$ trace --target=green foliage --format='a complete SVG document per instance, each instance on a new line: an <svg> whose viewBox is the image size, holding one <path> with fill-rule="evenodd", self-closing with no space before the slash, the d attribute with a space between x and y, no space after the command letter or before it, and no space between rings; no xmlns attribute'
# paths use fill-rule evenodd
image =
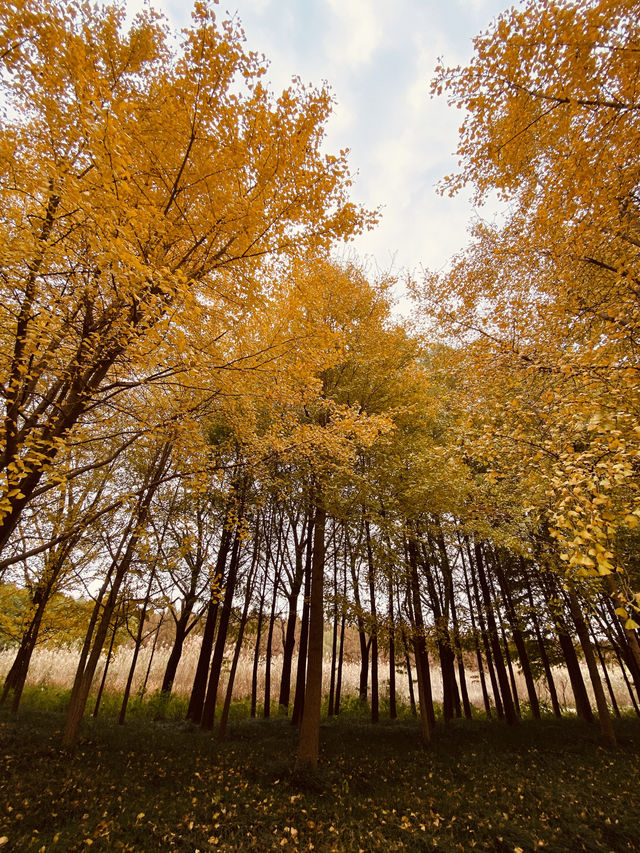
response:
<svg viewBox="0 0 640 853"><path fill-rule="evenodd" d="M26 592L13 584L0 584L0 647L9 647L18 644L21 634L21 628L26 608Z"/></svg>
<svg viewBox="0 0 640 853"><path fill-rule="evenodd" d="M47 605L39 635L38 643L54 647L68 646L83 641L94 602L84 599L77 599L61 593L54 593ZM0 647L17 646L29 621L33 615L33 607L31 597L28 590L12 584L0 584Z"/></svg>
<svg viewBox="0 0 640 853"><path fill-rule="evenodd" d="M48 686L42 686L26 686L23 691L22 700L29 709L45 712L65 712L68 707L71 692L70 689Z"/></svg>
<svg viewBox="0 0 640 853"><path fill-rule="evenodd" d="M181 720L185 718L188 704L188 697L172 693L168 695L157 691L144 697L136 694L131 697L127 706L127 718L146 720ZM116 719L119 714L123 697L122 693L105 691L102 696L100 706L100 716ZM92 711L94 706L90 698L88 705L88 711Z"/></svg>

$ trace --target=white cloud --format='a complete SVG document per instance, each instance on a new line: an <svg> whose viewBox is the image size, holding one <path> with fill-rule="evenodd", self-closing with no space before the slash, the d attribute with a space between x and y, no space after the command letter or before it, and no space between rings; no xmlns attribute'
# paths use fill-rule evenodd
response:
<svg viewBox="0 0 640 853"><path fill-rule="evenodd" d="M356 239L351 246L361 255L367 255L383 270L394 264L414 271L421 265L438 270L467 240L466 229L473 212L466 194L453 199L440 197L434 188L440 178L456 169L457 130L463 115L447 107L444 98L429 98L429 82L439 55L449 64L465 63L471 55L471 37L486 27L508 0L385 0L220 0L219 14L237 14L245 30L249 48L264 53L270 61L269 77L275 90L288 86L293 74L316 85L328 80L337 102L327 129L326 151L351 148L350 165L357 174L353 190L353 199L370 207L383 206L383 220L376 230ZM190 7L182 0L152 0L153 4L166 9L175 26L180 27L188 21ZM143 0L127 0L127 7L140 6Z"/></svg>
<svg viewBox="0 0 640 853"><path fill-rule="evenodd" d="M381 42L383 34L380 18L375 4L369 0L327 0L333 16L330 27L325 37L326 52L331 61L337 65L345 64L354 69L369 62Z"/></svg>
<svg viewBox="0 0 640 853"><path fill-rule="evenodd" d="M272 0L245 0L247 6L256 14L263 15L268 8L272 5Z"/></svg>

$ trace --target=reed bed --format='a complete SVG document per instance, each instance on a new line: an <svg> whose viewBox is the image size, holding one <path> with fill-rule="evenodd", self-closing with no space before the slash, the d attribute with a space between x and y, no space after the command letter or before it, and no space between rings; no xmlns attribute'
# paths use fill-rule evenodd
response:
<svg viewBox="0 0 640 853"><path fill-rule="evenodd" d="M62 690L71 688L79 656L79 646L49 647L37 647L33 655L27 680L27 687L54 687ZM140 651L132 688L132 695L152 694L160 690L171 648L170 644L160 644L154 649L149 644ZM191 637L186 641L172 691L179 696L188 696L193 683L201 642L200 637ZM122 645L112 655L105 684L106 692L116 694L124 692L132 657L132 647ZM241 653L233 687L233 699L242 700L250 698L253 672L253 653ZM357 659L344 660L342 675L342 697L358 696L360 665ZM572 711L574 702L567 671L562 667L555 667L553 673L560 702L564 709ZM617 702L622 707L629 706L629 695L619 668L611 666L608 671ZM483 703L480 681L477 671L467 669L467 685L471 704L482 709ZM396 694L399 702L408 704L410 695L406 668L398 667L396 678ZM277 699L282 667L282 657L279 653L271 658L271 700ZM432 661L431 672L433 697L435 702L442 702L442 686L440 670ZM0 681L6 676L15 655L15 649L6 648L0 651ZM261 656L257 673L257 687L258 703L263 701L265 688L266 658ZM389 696L389 681L388 662L381 660L379 675L380 694L382 698ZM521 673L515 668L516 688L521 701L527 698L525 681ZM223 696L227 685L226 675L233 650L228 648L225 657L225 667L219 693ZM329 691L330 677L330 657L325 655L323 688L326 695ZM543 678L537 685L540 701L547 704L549 697L546 682ZM96 689L102 678L106 661L105 653L98 667L94 681ZM583 676L588 689L590 684L586 665L583 664ZM295 678L296 662L295 656L292 671Z"/></svg>

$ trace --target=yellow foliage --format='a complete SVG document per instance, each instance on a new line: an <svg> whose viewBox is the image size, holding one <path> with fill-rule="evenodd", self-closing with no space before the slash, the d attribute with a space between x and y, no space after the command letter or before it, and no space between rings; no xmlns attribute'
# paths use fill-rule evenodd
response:
<svg viewBox="0 0 640 853"><path fill-rule="evenodd" d="M475 39L475 55L467 67L438 67L432 89L466 110L459 143L460 172L446 180L442 190L456 192L466 184L474 185L478 202L496 191L507 203L503 225L478 224L472 243L443 275L430 275L416 294L432 320L458 341L469 378L466 383L470 410L469 453L483 459L499 459L502 476L526 486L570 565L605 575L620 569L611 547L622 526L635 527L639 494L635 474L640 451L636 421L640 395L635 366L640 320L638 304L640 217L637 190L640 174L637 153L640 136L640 65L637 61L640 21L636 2L554 0L543 4L534 0L500 14L493 26Z"/></svg>
<svg viewBox="0 0 640 853"><path fill-rule="evenodd" d="M173 422L165 416L177 400L187 410L232 389L231 369L257 370L278 355L284 340L277 338L270 353L252 350L251 321L269 301L269 281L279 258L325 253L333 243L372 223L375 217L348 202L350 178L345 152L327 156L320 148L332 101L328 90L305 87L297 79L276 98L263 82L265 64L257 54L245 51L239 24L217 20L212 3L198 2L176 49L162 19L149 8L139 13L127 31L124 6L87 4L74 0L26 0L0 9L0 55L6 111L0 141L0 232L2 249L0 291L0 376L5 414L0 449L0 548L6 543L35 492L64 482L56 461L82 440L85 420L97 448L100 428L108 435L114 405L129 412L140 431L161 430ZM140 406L140 388L160 386L152 407ZM231 339L238 326L247 333L241 346Z"/></svg>

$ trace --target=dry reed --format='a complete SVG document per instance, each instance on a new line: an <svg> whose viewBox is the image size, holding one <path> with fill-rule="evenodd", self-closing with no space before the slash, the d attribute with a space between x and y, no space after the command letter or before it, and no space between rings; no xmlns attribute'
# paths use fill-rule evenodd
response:
<svg viewBox="0 0 640 853"><path fill-rule="evenodd" d="M72 685L79 654L79 648L66 646L59 648L38 647L33 655L27 681L27 686L49 686L68 690ZM142 649L139 656L132 688L133 693L152 693L160 689L171 646L165 643L156 647L149 667L152 649L150 645ZM193 683L200 646L200 637L193 637L186 641L174 684L174 692L179 695L188 695ZM106 691L120 694L124 689L131 662L132 648L120 647L112 656L106 679ZM234 683L233 699L247 699L251 694L253 654L243 653L240 658ZM346 660L343 665L342 696L358 696L360 666L358 661ZM564 709L573 709L574 703L567 671L562 667L555 667L554 678L560 702ZM629 706L629 696L619 667L610 666L609 673L616 698L620 706ZM484 707L478 672L467 670L467 684L471 704L479 708ZM277 699L282 663L281 655L276 655L271 659L271 699ZM409 703L409 685L404 666L397 674L397 697L400 702ZM8 648L0 651L0 680L6 676L15 655L15 650ZM439 667L431 666L431 673L434 702L442 702L442 687ZM388 663L380 661L380 696L389 696ZM262 656L258 669L258 702L264 699L266 660ZM527 696L525 683L521 673L515 670L516 690L522 702ZM546 681L542 679L536 684L541 701L548 702L549 696ZM330 660L325 656L324 681L325 694L329 692ZM106 661L106 654L102 658L95 677L94 686L100 683ZM220 696L227 689L224 675L220 687ZM585 684L590 685L587 669L583 664ZM228 648L225 660L227 670L232 651Z"/></svg>

